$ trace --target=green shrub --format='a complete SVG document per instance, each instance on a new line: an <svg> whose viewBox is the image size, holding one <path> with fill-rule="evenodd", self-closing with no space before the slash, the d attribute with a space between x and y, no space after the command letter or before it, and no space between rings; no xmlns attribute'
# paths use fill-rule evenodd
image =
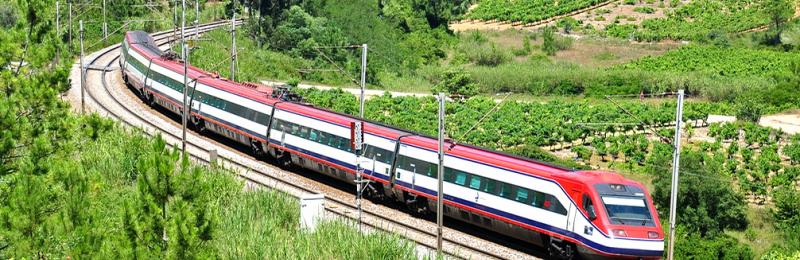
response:
<svg viewBox="0 0 800 260"><path fill-rule="evenodd" d="M495 44L491 44L491 46L487 48L485 47L474 50L474 54L470 58L470 60L481 66L489 66L494 67L505 63L511 60L511 55L507 51L497 48Z"/></svg>
<svg viewBox="0 0 800 260"><path fill-rule="evenodd" d="M563 37L556 35L552 27L545 27L543 31L543 40L542 51L551 56L555 55L555 53L562 50L566 50L571 48L574 40L568 37Z"/></svg>
<svg viewBox="0 0 800 260"><path fill-rule="evenodd" d="M468 98L477 94L478 94L478 90L477 86L473 81L469 74L460 68L451 68L444 71L438 78L438 82L434 82L435 84L432 90L433 95L440 92L452 95L460 95Z"/></svg>
<svg viewBox="0 0 800 260"><path fill-rule="evenodd" d="M634 11L640 13L651 14L655 12L655 11L652 7L646 6L639 6L634 8Z"/></svg>
<svg viewBox="0 0 800 260"><path fill-rule="evenodd" d="M624 4L629 5L635 5L639 2L636 0L624 0Z"/></svg>

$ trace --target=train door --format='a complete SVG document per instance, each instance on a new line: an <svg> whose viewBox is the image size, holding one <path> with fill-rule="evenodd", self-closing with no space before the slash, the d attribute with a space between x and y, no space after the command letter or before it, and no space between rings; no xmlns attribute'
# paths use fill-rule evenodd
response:
<svg viewBox="0 0 800 260"><path fill-rule="evenodd" d="M569 203L567 217L566 227L565 229L569 231L574 231L575 227L575 223L578 212L578 205L576 205L577 201L576 203ZM579 190L574 190L574 188L571 192L572 198L579 198L581 193Z"/></svg>

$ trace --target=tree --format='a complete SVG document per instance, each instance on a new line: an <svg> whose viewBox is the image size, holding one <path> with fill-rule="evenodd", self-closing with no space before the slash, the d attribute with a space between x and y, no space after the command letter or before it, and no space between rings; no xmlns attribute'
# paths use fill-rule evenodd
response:
<svg viewBox="0 0 800 260"><path fill-rule="evenodd" d="M542 45L542 51L546 53L549 56L553 56L558 50L556 46L556 42L554 34L554 30L551 26L546 26L542 31L543 44Z"/></svg>
<svg viewBox="0 0 800 260"><path fill-rule="evenodd" d="M743 196L731 187L730 183L719 173L724 172L724 164L717 158L708 157L705 153L686 150L681 154L681 172L678 196L678 202L679 208L676 222L684 224L688 232L696 232L703 236L713 236L719 234L726 229L744 229L747 225L745 213L745 201ZM671 156L663 152L659 152L650 158L646 167L647 172L655 176L653 183L655 187L653 194L653 199L663 219L669 206L671 189Z"/></svg>
<svg viewBox="0 0 800 260"><path fill-rule="evenodd" d="M746 94L739 96L736 100L736 113L737 119L749 122L758 122L763 112L763 104L760 97L752 94Z"/></svg>
<svg viewBox="0 0 800 260"><path fill-rule="evenodd" d="M792 17L794 10L794 3L790 0L768 0L763 3L765 11L770 17L770 23L771 29L775 34L771 40L772 43L780 43L782 33L788 20Z"/></svg>
<svg viewBox="0 0 800 260"><path fill-rule="evenodd" d="M466 97L464 98L469 98L475 95L479 92L477 87L469 73L458 67L455 67L444 70L439 76L438 83L437 81L431 91L435 94L440 92Z"/></svg>

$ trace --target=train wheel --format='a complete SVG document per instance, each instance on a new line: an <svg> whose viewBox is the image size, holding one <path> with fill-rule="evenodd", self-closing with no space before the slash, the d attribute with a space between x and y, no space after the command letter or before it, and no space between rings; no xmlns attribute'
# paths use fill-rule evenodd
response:
<svg viewBox="0 0 800 260"><path fill-rule="evenodd" d="M255 140L251 140L250 144L252 152L253 155L258 158L263 158L265 154L263 150L262 146L260 142Z"/></svg>
<svg viewBox="0 0 800 260"><path fill-rule="evenodd" d="M381 183L371 182L367 185L366 192L366 197L375 202L385 202L386 200L386 196L383 185Z"/></svg>
<svg viewBox="0 0 800 260"><path fill-rule="evenodd" d="M149 106L154 107L157 105L156 100L153 94L147 93L148 92L144 91L144 95L143 93L146 102Z"/></svg>
<svg viewBox="0 0 800 260"><path fill-rule="evenodd" d="M408 193L404 196L406 199L406 203L407 207L412 214L423 217L427 216L431 212L428 208L428 203L427 198L421 196L417 196L413 194Z"/></svg>
<svg viewBox="0 0 800 260"><path fill-rule="evenodd" d="M192 127L196 132L200 133L204 133L206 129L205 122L204 120L196 116L192 116L191 119Z"/></svg>
<svg viewBox="0 0 800 260"><path fill-rule="evenodd" d="M550 237L548 237L547 248L550 259L569 260L574 259L576 250L573 244L563 240Z"/></svg>
<svg viewBox="0 0 800 260"><path fill-rule="evenodd" d="M277 165L281 168L285 170L289 170L292 166L291 158L291 154L288 152L281 150L276 151L276 156L275 160Z"/></svg>

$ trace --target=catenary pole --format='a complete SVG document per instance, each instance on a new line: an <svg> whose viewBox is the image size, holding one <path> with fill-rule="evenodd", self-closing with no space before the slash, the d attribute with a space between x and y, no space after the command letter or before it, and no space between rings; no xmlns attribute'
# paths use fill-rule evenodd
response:
<svg viewBox="0 0 800 260"><path fill-rule="evenodd" d="M56 1L56 29L56 36L57 40L59 43L63 43L62 40L60 32L60 1ZM56 45L56 52L57 50L56 56L56 60L58 61L61 55L61 44Z"/></svg>
<svg viewBox="0 0 800 260"><path fill-rule="evenodd" d="M80 44L80 60L81 94L81 113L85 115L85 87L86 83L85 76L84 50L84 46L83 42L84 34L83 22L81 19L79 22L79 30L80 36L79 34Z"/></svg>
<svg viewBox="0 0 800 260"><path fill-rule="evenodd" d="M670 202L670 224L668 250L668 260L673 260L675 237L676 218L677 200L677 196L679 180L680 152L681 129L683 109L684 90L678 90L678 99L676 117L676 126L674 140L673 166Z"/></svg>
<svg viewBox="0 0 800 260"><path fill-rule="evenodd" d="M437 200L437 208L436 212L437 218L437 256L442 256L442 238L443 232L442 228L443 224L443 195L444 155L445 117L445 97L444 93L439 93L438 96L439 101L438 124L438 166L437 177L438 181Z"/></svg>
<svg viewBox="0 0 800 260"><path fill-rule="evenodd" d="M187 101L188 77L188 73L189 53L185 38L186 8L186 0L182 0L182 13L181 36L181 44L183 63L183 98L182 121L182 151L186 157L186 132L187 118L189 113Z"/></svg>
<svg viewBox="0 0 800 260"><path fill-rule="evenodd" d="M194 40L197 41L199 40L199 20L200 16L199 7L199 0L195 0L195 10L196 14L194 22L195 26L195 35Z"/></svg>
<svg viewBox="0 0 800 260"><path fill-rule="evenodd" d="M68 36L68 40L69 50L71 55L74 54L74 50L72 44L73 27L72 10L72 2L70 1L68 5L68 16L69 21Z"/></svg>
<svg viewBox="0 0 800 260"><path fill-rule="evenodd" d="M359 98L360 105L360 117L364 119L364 112L365 94L366 80L367 58L368 48L367 44L363 44L362 47L361 71L360 90L360 100Z"/></svg>
<svg viewBox="0 0 800 260"><path fill-rule="evenodd" d="M233 9L233 10L231 22L231 38L232 42L231 51L231 58L230 75L230 79L231 81L235 81L235 75L237 55L236 44L236 28L235 23L236 9L235 4L234 2Z"/></svg>
<svg viewBox="0 0 800 260"><path fill-rule="evenodd" d="M103 0L102 4L103 22L103 29L102 27L103 33L103 38L104 46L107 46L108 30L107 32L106 5L106 0Z"/></svg>

